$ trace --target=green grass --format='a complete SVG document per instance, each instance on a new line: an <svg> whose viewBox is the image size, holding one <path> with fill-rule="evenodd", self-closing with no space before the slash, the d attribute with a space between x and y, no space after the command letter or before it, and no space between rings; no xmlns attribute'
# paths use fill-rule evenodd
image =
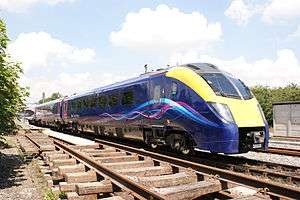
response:
<svg viewBox="0 0 300 200"><path fill-rule="evenodd" d="M60 192L59 194L59 198L62 199L67 199L67 196L65 192Z"/></svg>
<svg viewBox="0 0 300 200"><path fill-rule="evenodd" d="M54 193L53 192L50 188L49 190L47 190L44 196L44 200L57 200L58 199L58 195Z"/></svg>

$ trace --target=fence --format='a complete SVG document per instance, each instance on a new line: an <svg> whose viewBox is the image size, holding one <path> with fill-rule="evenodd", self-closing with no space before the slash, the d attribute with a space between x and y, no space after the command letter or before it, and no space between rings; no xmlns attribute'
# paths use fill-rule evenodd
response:
<svg viewBox="0 0 300 200"><path fill-rule="evenodd" d="M300 137L300 101L296 101L298 102L283 102L273 103L273 119L274 135L277 136L296 136Z"/></svg>

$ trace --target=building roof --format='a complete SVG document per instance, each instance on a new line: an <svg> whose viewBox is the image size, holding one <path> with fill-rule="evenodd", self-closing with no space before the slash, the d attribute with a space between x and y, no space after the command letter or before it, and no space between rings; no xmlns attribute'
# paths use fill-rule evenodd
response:
<svg viewBox="0 0 300 200"><path fill-rule="evenodd" d="M274 102L271 104L276 105L282 105L295 104L300 104L300 101L285 101L281 102Z"/></svg>

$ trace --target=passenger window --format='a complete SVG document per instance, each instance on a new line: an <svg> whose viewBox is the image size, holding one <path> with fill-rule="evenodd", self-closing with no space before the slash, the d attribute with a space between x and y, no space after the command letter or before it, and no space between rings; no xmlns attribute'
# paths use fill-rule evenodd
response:
<svg viewBox="0 0 300 200"><path fill-rule="evenodd" d="M94 96L92 96L90 100L90 105L91 107L95 107L96 105L96 97Z"/></svg>
<svg viewBox="0 0 300 200"><path fill-rule="evenodd" d="M85 106L85 99L82 99L80 100L81 104L81 108L82 110Z"/></svg>
<svg viewBox="0 0 300 200"><path fill-rule="evenodd" d="M171 92L172 96L176 96L178 91L178 87L177 83L173 82L172 83L172 88Z"/></svg>
<svg viewBox="0 0 300 200"><path fill-rule="evenodd" d="M76 104L77 102L77 110L80 110L81 108L81 100L77 100Z"/></svg>
<svg viewBox="0 0 300 200"><path fill-rule="evenodd" d="M161 90L160 92L161 88L160 85L156 85L154 88L154 92L153 99L155 100L159 100L161 96Z"/></svg>
<svg viewBox="0 0 300 200"><path fill-rule="evenodd" d="M86 97L83 101L84 108L87 108L89 103L88 104L88 99Z"/></svg>
<svg viewBox="0 0 300 200"><path fill-rule="evenodd" d="M113 96L110 96L109 100L109 104L110 106L114 106L117 105L118 101L118 99L116 95L111 95Z"/></svg>
<svg viewBox="0 0 300 200"><path fill-rule="evenodd" d="M91 107L91 98L89 97L87 97L86 102L86 107Z"/></svg>
<svg viewBox="0 0 300 200"><path fill-rule="evenodd" d="M107 101L106 96L99 96L98 100L99 104L100 109L101 108L105 108Z"/></svg>
<svg viewBox="0 0 300 200"><path fill-rule="evenodd" d="M52 109L52 113L55 114L56 112L56 105L55 103Z"/></svg>
<svg viewBox="0 0 300 200"><path fill-rule="evenodd" d="M72 102L69 101L68 107L68 111L71 112L72 110Z"/></svg>
<svg viewBox="0 0 300 200"><path fill-rule="evenodd" d="M72 103L72 107L74 113L76 110L76 102L74 101Z"/></svg>
<svg viewBox="0 0 300 200"><path fill-rule="evenodd" d="M134 99L133 92L131 91L127 91L129 92L125 92L123 93L122 102L123 105L129 105L133 104Z"/></svg>

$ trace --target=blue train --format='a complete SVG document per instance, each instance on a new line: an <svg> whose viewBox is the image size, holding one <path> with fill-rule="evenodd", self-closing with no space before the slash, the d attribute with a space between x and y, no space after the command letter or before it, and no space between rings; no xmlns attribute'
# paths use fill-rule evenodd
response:
<svg viewBox="0 0 300 200"><path fill-rule="evenodd" d="M91 131L97 134L142 140L147 144L154 148L161 145L166 145L175 150L188 154L195 148L218 153L241 153L257 148L267 150L269 137L268 126L261 108L257 101L247 86L240 80L227 73L220 70L214 65L206 63L192 63L143 74L138 77L92 90L88 92L68 97L36 106L35 118L30 122L37 125L44 125L62 129L69 129L75 132L86 131Z"/></svg>

